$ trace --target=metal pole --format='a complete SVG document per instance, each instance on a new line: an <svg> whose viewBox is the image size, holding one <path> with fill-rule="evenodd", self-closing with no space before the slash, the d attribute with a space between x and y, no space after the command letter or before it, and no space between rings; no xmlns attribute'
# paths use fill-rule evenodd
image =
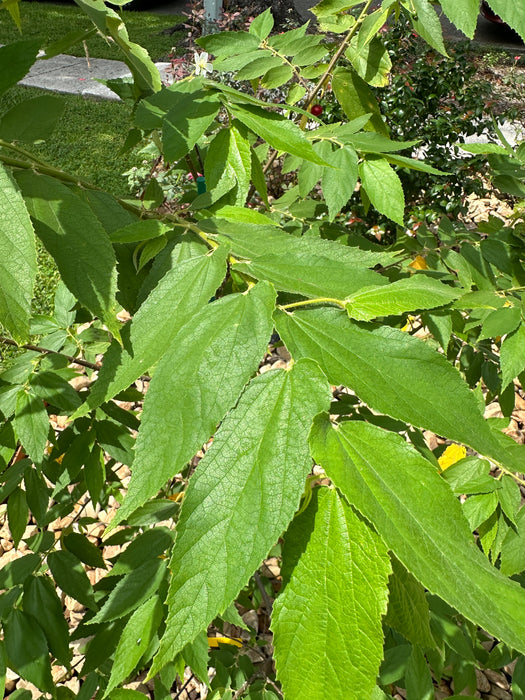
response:
<svg viewBox="0 0 525 700"><path fill-rule="evenodd" d="M217 31L217 22L219 18L220 14L222 10L222 0L204 0L205 20L206 30L209 34Z"/></svg>

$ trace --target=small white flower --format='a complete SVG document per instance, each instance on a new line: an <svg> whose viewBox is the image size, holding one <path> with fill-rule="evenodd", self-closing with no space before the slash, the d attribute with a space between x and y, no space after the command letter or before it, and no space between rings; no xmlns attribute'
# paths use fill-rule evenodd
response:
<svg viewBox="0 0 525 700"><path fill-rule="evenodd" d="M208 52L203 52L199 54L195 52L194 55L195 71L195 75L206 75L206 73L211 73L213 69L212 63L208 62Z"/></svg>

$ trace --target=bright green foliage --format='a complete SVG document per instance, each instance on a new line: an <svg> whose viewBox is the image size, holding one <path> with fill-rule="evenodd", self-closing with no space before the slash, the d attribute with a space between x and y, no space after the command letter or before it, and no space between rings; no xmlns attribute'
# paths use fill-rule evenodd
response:
<svg viewBox="0 0 525 700"><path fill-rule="evenodd" d="M430 627L430 611L424 588L396 558L392 556L392 573L389 580L388 603L388 613L385 619L387 624L401 634L414 645L418 645L424 648L431 648L435 646Z"/></svg>
<svg viewBox="0 0 525 700"><path fill-rule="evenodd" d="M89 398L89 408L95 407L125 388L158 361L164 352L169 348L174 337L187 320L207 302L217 289L224 274L225 257L224 252L218 251L214 254L190 258L166 273L142 305L130 325L123 330L123 347L114 341L108 352L105 363L95 387Z"/></svg>
<svg viewBox="0 0 525 700"><path fill-rule="evenodd" d="M115 659L106 691L106 695L127 677L133 670L142 656L146 651L160 623L162 616L162 605L159 596L153 596L136 609L128 621L124 629L115 653Z"/></svg>
<svg viewBox="0 0 525 700"><path fill-rule="evenodd" d="M40 688L45 692L53 692L53 687L50 662L46 640L43 632L39 625L35 623L34 619L19 609L13 609L4 622L4 640L7 659L9 666L23 678Z"/></svg>
<svg viewBox="0 0 525 700"><path fill-rule="evenodd" d="M440 3L447 17L469 38L473 38L477 22L477 18L479 7L477 0L466 0L460 3L453 0L440 0ZM508 0L502 1L508 3Z"/></svg>
<svg viewBox="0 0 525 700"><path fill-rule="evenodd" d="M17 395L14 419L14 427L16 435L33 461L37 464L41 464L49 432L49 419L43 401L33 394L21 389Z"/></svg>
<svg viewBox="0 0 525 700"><path fill-rule="evenodd" d="M375 685L375 678L382 656L382 638L381 617L386 612L388 576L390 565L385 544L354 512L338 494L336 490L321 489L308 507L314 510L313 527L306 545L273 609L273 624L277 677L281 680L285 696L314 700L322 696L328 686L337 697L343 697L351 687L352 697L368 697ZM304 523L298 518L296 527L291 527L285 539L296 538L299 545L305 543ZM332 659L330 664L324 663L327 658Z"/></svg>
<svg viewBox="0 0 525 700"><path fill-rule="evenodd" d="M178 473L198 450L212 435L216 426L235 402L240 392L256 369L271 334L271 317L275 296L269 284L259 283L246 294L231 295L203 308L180 332L158 366L148 392L136 447L132 478L127 495L114 524L121 521L136 508L157 493L168 480ZM234 372L224 363L223 354L237 356L237 362Z"/></svg>
<svg viewBox="0 0 525 700"><path fill-rule="evenodd" d="M518 650L525 650L524 621L514 625L522 613L525 594L519 585L502 576L488 561L475 545L459 504L434 468L400 437L372 425L346 422L334 430L325 416L321 416L315 421L311 436L311 444L315 459L321 464L349 501L374 525L389 547L406 567L430 590ZM471 581L468 590L458 586L457 582L464 579ZM415 533L406 539L406 532Z"/></svg>
<svg viewBox="0 0 525 700"><path fill-rule="evenodd" d="M48 137L61 113L60 99L47 95L16 104L7 93L0 130L0 325L8 345L32 341L0 369L0 496L17 557L0 568L0 687L8 667L58 700L144 697L124 685L144 670L154 681L156 700L170 698L173 683L190 669L218 698L384 700L399 685L410 700L431 699L439 679L453 680L456 693L475 691L476 668L501 668L516 661L512 692L523 696L525 520L521 499L525 448L503 432L514 414L516 384L524 382L524 229L519 207L511 224L492 219L473 229L446 217L430 229L413 225L406 170L446 177L434 164L413 158L419 141L392 139L376 95L393 82L389 30L400 18L440 53L447 54L436 9L428 0L386 0L378 6L356 0L323 0L314 10L320 25L276 33L269 9L244 31L215 33L198 39L214 70L164 87L146 52L130 40L120 15L100 0L77 0L94 27L47 47L46 57L98 31L121 49L135 80L111 83L130 103L113 105L134 122L125 146L146 146L156 165L139 198L122 200L34 157L18 144ZM504 144L468 147L478 159L486 153L494 185L516 198L525 197L525 150ZM31 307L36 277L35 234L43 242L61 276L53 301L38 315ZM0 93L14 86L36 59L40 41L21 41L0 50ZM479 3L442 1L443 12L464 32L473 32ZM505 0L494 1L494 8L520 32L523 12ZM84 607L74 630L65 620L62 593ZM77 674L83 682L77 695L51 678ZM83 663L70 670L73 643L80 641ZM485 406L497 403L501 418L485 420ZM379 214L390 220L385 235L373 225ZM261 647L274 647L276 674ZM164 176L176 179L167 202ZM436 445L431 432L456 446ZM16 21L19 8L11 0L9 10Z"/></svg>
<svg viewBox="0 0 525 700"><path fill-rule="evenodd" d="M60 663L69 666L70 658L68 627L67 623L62 614L62 606L52 581L49 577L39 576L31 576L24 584L23 606L25 612L32 616L43 630L50 650Z"/></svg>
<svg viewBox="0 0 525 700"><path fill-rule="evenodd" d="M168 597L169 613L165 635L153 666L159 668L229 605L247 581L251 573L289 523L297 507L311 464L305 439L313 417L327 405L329 398L328 383L315 363L306 360L296 363L290 371L271 371L252 381L247 387L234 411L228 415L217 432L213 444L199 465L185 497L178 526L179 530L171 561L172 575Z"/></svg>
<svg viewBox="0 0 525 700"><path fill-rule="evenodd" d="M12 333L16 339L26 339L28 335L31 298L36 274L36 251L32 226L27 209L20 193L8 171L0 164L0 204L4 213L0 225L0 276L2 280L2 287L0 291L0 323Z"/></svg>
<svg viewBox="0 0 525 700"><path fill-rule="evenodd" d="M370 200L376 209L401 225L403 225L404 203L404 196L400 180L389 164L383 159L370 157L360 164L359 173L364 187Z"/></svg>
<svg viewBox="0 0 525 700"><path fill-rule="evenodd" d="M89 622L93 624L102 621L119 619L137 608L154 594L165 575L167 565L163 559L158 558L152 561L148 561L136 568L119 581L110 594L104 605Z"/></svg>
<svg viewBox="0 0 525 700"><path fill-rule="evenodd" d="M317 360L333 384L343 384L353 389L365 401L377 410L472 446L483 454L501 459L518 469L523 463L522 449L502 452L502 447L481 414L475 397L457 371L452 368L442 355L430 349L428 345L394 328L377 327L370 330L362 328L348 319L345 312L326 308L288 313L278 310L275 317L277 328L295 358L308 357Z"/></svg>
<svg viewBox="0 0 525 700"><path fill-rule="evenodd" d="M385 287L363 289L349 297L345 306L350 318L366 321L383 316L396 315L406 311L422 308L429 309L445 305L457 299L460 292L422 275L415 276L399 280Z"/></svg>
<svg viewBox="0 0 525 700"><path fill-rule="evenodd" d="M525 340L525 326L521 322L518 327L506 337L501 346L502 388L506 387L511 381L525 369L525 354L523 351Z"/></svg>
<svg viewBox="0 0 525 700"><path fill-rule="evenodd" d="M118 333L118 326L115 319L116 305L115 299L116 285L115 257L109 239L88 206L65 185L45 175L39 175L29 172L17 173L17 181L26 200L37 234L50 254L54 257L64 282L79 301L95 314L102 317L112 332Z"/></svg>

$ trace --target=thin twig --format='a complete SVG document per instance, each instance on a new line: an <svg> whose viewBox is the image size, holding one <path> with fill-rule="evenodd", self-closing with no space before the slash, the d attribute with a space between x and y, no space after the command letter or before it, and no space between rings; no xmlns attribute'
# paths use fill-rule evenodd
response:
<svg viewBox="0 0 525 700"><path fill-rule="evenodd" d="M265 589L264 585L258 572L256 571L254 574L254 578L258 588L261 594L267 612L269 616L272 611L272 607L273 607L271 599Z"/></svg>
<svg viewBox="0 0 525 700"><path fill-rule="evenodd" d="M93 363L53 350L39 346L30 344L19 345L16 341L0 335L0 341L8 345L21 349L33 351L42 354L49 354L58 355L68 359L71 363L75 363L90 369L97 370L101 369L101 364Z"/></svg>
<svg viewBox="0 0 525 700"><path fill-rule="evenodd" d="M250 678L245 681L232 697L231 700L239 700L239 699L245 691L253 682L259 678L264 678L264 674L260 672L255 672Z"/></svg>
<svg viewBox="0 0 525 700"><path fill-rule="evenodd" d="M181 697L181 693L186 689L189 684L195 677L193 673L191 675L176 694L173 699L176 700Z"/></svg>
<svg viewBox="0 0 525 700"><path fill-rule="evenodd" d="M47 348L31 344L27 344L19 345L16 341L0 335L0 341L6 344L20 349L24 349L36 352L42 354L51 354L63 357L72 363L80 365L89 369L100 370L102 366L100 363L92 363L80 358L75 357ZM151 378L146 375L140 375L139 380L149 382Z"/></svg>

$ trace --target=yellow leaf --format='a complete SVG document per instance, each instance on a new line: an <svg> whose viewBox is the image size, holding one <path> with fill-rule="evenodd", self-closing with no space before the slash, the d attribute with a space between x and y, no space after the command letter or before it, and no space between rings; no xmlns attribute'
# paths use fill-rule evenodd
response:
<svg viewBox="0 0 525 700"><path fill-rule="evenodd" d="M429 269L427 264L425 258L419 255L415 256L417 257L407 266L409 267L416 270L425 270Z"/></svg>
<svg viewBox="0 0 525 700"><path fill-rule="evenodd" d="M216 637L208 637L208 641L209 647L218 648L220 644L227 644L232 645L238 647L242 647L242 640L238 638Z"/></svg>
<svg viewBox="0 0 525 700"><path fill-rule="evenodd" d="M464 446L456 444L450 444L446 449L438 460L439 465L442 471L446 470L449 467L462 459L466 457L466 449Z"/></svg>

